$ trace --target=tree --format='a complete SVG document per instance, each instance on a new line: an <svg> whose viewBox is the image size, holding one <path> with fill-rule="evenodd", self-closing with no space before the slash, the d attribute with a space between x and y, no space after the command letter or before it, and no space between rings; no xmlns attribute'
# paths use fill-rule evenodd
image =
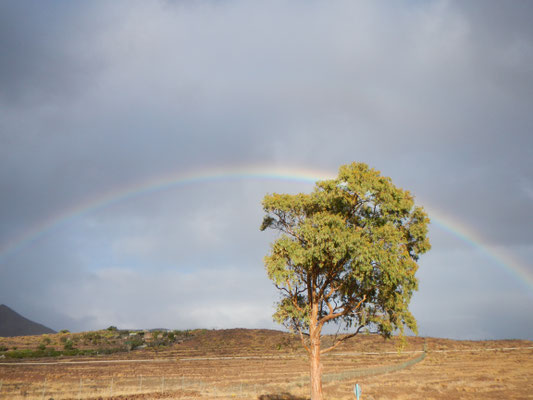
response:
<svg viewBox="0 0 533 400"><path fill-rule="evenodd" d="M280 236L272 243L270 251L264 259L268 275L282 295L273 319L298 334L310 357L311 400L322 400L322 369L320 356L362 331L375 332L389 338L395 331L403 335L405 326L417 333L416 320L408 309L409 302L418 285L416 274L419 255L429 250L430 246L427 236L429 219L421 207L415 206L411 193L394 186L390 178L381 176L379 172L362 163L354 163L340 167L337 179L318 181L312 194L269 194L264 197L262 204L266 214L260 230L271 228L280 232ZM346 334L336 336L330 348L321 349L321 335L323 327L330 322L346 328Z"/></svg>

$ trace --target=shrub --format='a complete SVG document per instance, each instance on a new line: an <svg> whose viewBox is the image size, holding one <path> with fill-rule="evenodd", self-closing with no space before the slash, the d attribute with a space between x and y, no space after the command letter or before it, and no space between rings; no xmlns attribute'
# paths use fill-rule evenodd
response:
<svg viewBox="0 0 533 400"><path fill-rule="evenodd" d="M96 353L97 354L104 354L106 355L121 352L125 351L124 350L123 348L99 348Z"/></svg>
<svg viewBox="0 0 533 400"><path fill-rule="evenodd" d="M58 351L52 348L46 348L43 350L39 349L39 350L24 349L18 350L14 350L6 352L5 356L8 358L20 359L24 358L41 357L56 357L62 354Z"/></svg>
<svg viewBox="0 0 533 400"><path fill-rule="evenodd" d="M125 342L127 350L130 351L135 349L143 345L144 343L143 339L139 336L134 336L129 339L129 340Z"/></svg>
<svg viewBox="0 0 533 400"><path fill-rule="evenodd" d="M102 338L102 335L97 332L88 332L83 335L83 338L86 343L99 344Z"/></svg>
<svg viewBox="0 0 533 400"><path fill-rule="evenodd" d="M63 355L68 356L72 356L81 355L79 354L83 351L78 350L80 349L73 348L69 348L71 349L65 349L62 353Z"/></svg>

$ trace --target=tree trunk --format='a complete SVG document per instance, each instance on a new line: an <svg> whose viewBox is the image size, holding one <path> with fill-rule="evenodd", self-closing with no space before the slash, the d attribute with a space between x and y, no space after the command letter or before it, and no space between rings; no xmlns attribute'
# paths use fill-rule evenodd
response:
<svg viewBox="0 0 533 400"><path fill-rule="evenodd" d="M317 326L318 306L314 304L311 311L310 330L310 372L311 394L311 400L323 400L322 383L322 366L320 358L321 342L321 327Z"/></svg>
<svg viewBox="0 0 533 400"><path fill-rule="evenodd" d="M323 400L322 383L322 366L320 358L320 335L318 335L315 338L311 337L310 350L310 366L311 400Z"/></svg>

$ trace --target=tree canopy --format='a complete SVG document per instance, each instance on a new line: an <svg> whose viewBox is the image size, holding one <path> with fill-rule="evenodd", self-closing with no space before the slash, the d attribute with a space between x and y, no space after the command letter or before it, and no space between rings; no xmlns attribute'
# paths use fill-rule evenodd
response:
<svg viewBox="0 0 533 400"><path fill-rule="evenodd" d="M270 251L264 260L268 275L282 295L273 318L291 330L299 332L303 344L311 356L312 399L322 399L321 384L313 381L313 374L320 376L320 354L330 350L346 339L354 336L362 330L369 330L389 337L396 331L403 333L405 326L417 333L416 321L408 308L409 302L419 283L415 276L419 255L429 250L430 246L427 236L429 219L421 207L415 206L413 196L407 191L394 186L391 179L362 163L354 163L340 167L337 179L318 181L311 194L270 194L265 196L262 204L266 214L260 230L271 228L280 232L280 236L272 243ZM323 326L334 321L351 329L349 334L341 335L329 349L320 349L320 336Z"/></svg>

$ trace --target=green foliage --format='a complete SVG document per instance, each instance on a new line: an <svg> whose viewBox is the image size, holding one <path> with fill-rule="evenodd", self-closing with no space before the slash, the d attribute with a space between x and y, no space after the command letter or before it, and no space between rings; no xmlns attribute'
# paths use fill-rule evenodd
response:
<svg viewBox="0 0 533 400"><path fill-rule="evenodd" d="M63 329L58 332L61 334L66 334L70 333L70 331L66 329Z"/></svg>
<svg viewBox="0 0 533 400"><path fill-rule="evenodd" d="M168 335L165 335L166 332L157 331L153 331L152 334L152 339L148 344L149 347L154 348L164 347L170 345L173 341L169 341Z"/></svg>
<svg viewBox="0 0 533 400"><path fill-rule="evenodd" d="M388 338L396 329L403 333L404 325L416 332L416 321L408 309L409 302L418 285L416 274L419 255L429 250L430 246L427 236L429 219L422 208L415 206L413 197L409 192L394 186L390 178L381 176L379 172L362 163L354 163L340 167L337 179L318 181L312 194L271 194L264 197L262 205L266 214L260 230L273 229L282 233L272 244L270 251L264 260L268 275L282 294L273 319L293 330L308 332L312 329L320 331L325 323L342 322L347 328L374 330Z"/></svg>
<svg viewBox="0 0 533 400"><path fill-rule="evenodd" d="M151 332L152 337L149 342L146 343L148 347L155 348L170 346L175 343L180 342L195 335L207 332L207 330L196 330L193 332L189 330L180 331L182 330L167 331L155 330Z"/></svg>
<svg viewBox="0 0 533 400"><path fill-rule="evenodd" d="M110 326L106 329L111 332L115 332L119 329L115 326Z"/></svg>
<svg viewBox="0 0 533 400"><path fill-rule="evenodd" d="M43 350L40 349L36 350L26 349L7 351L5 354L6 358L16 359L31 358L56 357L65 356L94 356L98 354L111 354L125 351L121 348L105 349L94 350L90 349L83 350L74 348L67 350L59 351L52 348L47 348Z"/></svg>
<svg viewBox="0 0 533 400"><path fill-rule="evenodd" d="M28 358L56 357L65 356L95 356L101 354L111 354L124 352L134 350L145 345L149 345L153 348L159 348L171 345L177 341L194 335L189 331L156 331L157 338L148 343L144 340L145 332L135 332L131 335L129 331L100 330L102 331L86 332L78 334L64 334L60 336L58 342L62 344L62 350L57 350L51 347L46 347L53 342L50 337L43 335L40 342L36 343L34 349L24 349L18 350L15 345L11 350L6 346L0 346L0 355L7 358L17 359ZM91 345L97 345L97 348L85 349L81 349L77 348L77 342L86 346Z"/></svg>
<svg viewBox="0 0 533 400"><path fill-rule="evenodd" d="M123 352L126 350L123 348L99 348L96 352L96 354L102 354L106 355Z"/></svg>
<svg viewBox="0 0 533 400"><path fill-rule="evenodd" d="M75 348L65 348L61 353L61 355L69 356L86 355L90 355L94 354L94 351L88 350L82 350Z"/></svg>
<svg viewBox="0 0 533 400"><path fill-rule="evenodd" d="M71 339L67 339L64 344L64 349L67 350L73 350L73 346L74 344L72 340Z"/></svg>
<svg viewBox="0 0 533 400"><path fill-rule="evenodd" d="M92 344L96 345L102 342L103 338L101 334L98 332L87 332L82 335L85 344Z"/></svg>
<svg viewBox="0 0 533 400"><path fill-rule="evenodd" d="M32 350L30 349L12 350L5 353L6 358L18 359L27 358L53 357L58 357L62 353L52 348L46 348L44 349Z"/></svg>
<svg viewBox="0 0 533 400"><path fill-rule="evenodd" d="M186 338L194 336L191 330L183 330L185 331L179 330L174 330L175 335L177 336ZM204 333L206 332L201 332ZM202 331L201 329L200 331Z"/></svg>
<svg viewBox="0 0 533 400"><path fill-rule="evenodd" d="M136 336L131 336L125 343L127 350L130 351L135 349L143 345L144 345L144 341L142 337L138 335L134 335Z"/></svg>

